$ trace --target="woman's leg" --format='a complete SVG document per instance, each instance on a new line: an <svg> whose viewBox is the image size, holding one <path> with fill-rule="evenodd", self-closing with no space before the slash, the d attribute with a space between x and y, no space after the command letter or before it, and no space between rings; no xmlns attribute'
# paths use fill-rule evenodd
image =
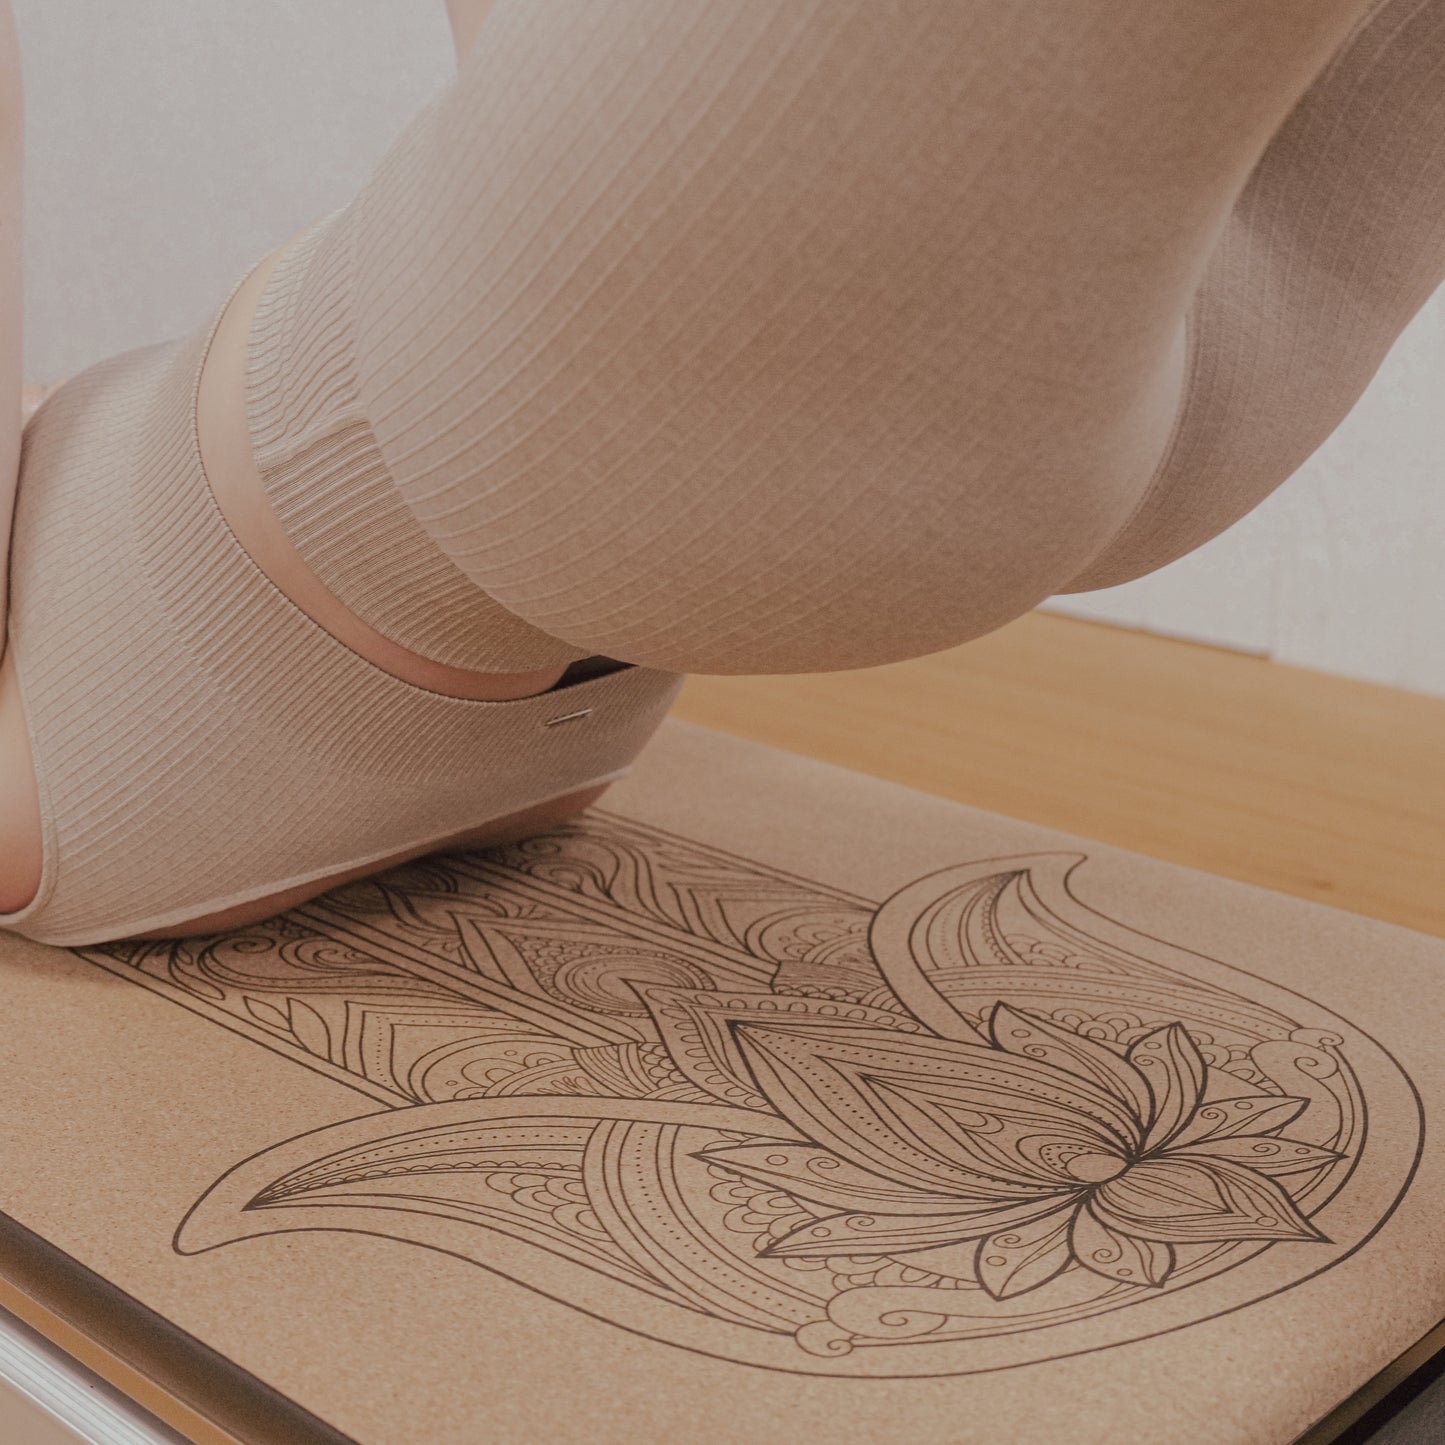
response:
<svg viewBox="0 0 1445 1445"><path fill-rule="evenodd" d="M1243 516L1297 469L1343 419L1375 373L1398 334L1445 278L1445 0L1389 0L1378 7L1309 90L1268 146L1215 249L1191 317L1190 381L1176 436L1155 478L1118 536L1067 590L1109 586L1143 575L1199 546Z"/></svg>
<svg viewBox="0 0 1445 1445"><path fill-rule="evenodd" d="M789 671L864 665L927 652L990 630L1078 576L1125 524L1169 441L1183 386L1182 321L1234 205L1272 136L1365 10L1365 1L1194 4L1192 0L1069 0L1068 4L845 3L708 5L700 0L616 0L541 6L500 0L462 62L456 83L409 128L359 196L330 222L253 332L252 432L269 495L293 540L342 596L365 597L382 629L417 598L386 593L395 522L419 559L462 576L496 609L499 644L480 666L534 668L592 652L685 671ZM351 500L360 475L391 516L385 536Z"/></svg>
<svg viewBox="0 0 1445 1445"><path fill-rule="evenodd" d="M415 120L352 204L317 226L310 246L268 290L251 331L247 414L267 496L308 565L385 636L431 626L433 585L466 628L437 634L472 666L512 672L561 666L588 651L684 671L817 670L913 656L992 629L1075 577L1117 532L1153 473L1178 411L1183 373L1181 320L1236 199L1274 132L1348 32L1365 1L1069 0L1069 4L960 7L951 0L715 6L700 0L614 0L541 7L500 0L445 93Z"/></svg>
<svg viewBox="0 0 1445 1445"><path fill-rule="evenodd" d="M0 0L0 658L5 654L7 643L9 548L21 436L22 278L22 242L23 96L18 42L9 0Z"/></svg>
<svg viewBox="0 0 1445 1445"><path fill-rule="evenodd" d="M245 399L247 342L257 306L269 277L295 237L256 265L229 299L207 352L199 383L196 407L197 436L206 477L219 508L242 546L290 599L348 647L391 674L420 687L460 698L502 700L532 695L555 684L564 670L562 664L524 672L471 671L450 666L406 649L369 626L346 607L304 563L268 504L249 441Z"/></svg>
<svg viewBox="0 0 1445 1445"><path fill-rule="evenodd" d="M7 654L9 547L21 437L22 273L22 225L23 104L18 43L9 3L0 0L0 912L19 906L32 897L39 880L38 846L33 852L24 844L39 835L39 817L12 660ZM6 856L5 841L19 838L23 845Z"/></svg>

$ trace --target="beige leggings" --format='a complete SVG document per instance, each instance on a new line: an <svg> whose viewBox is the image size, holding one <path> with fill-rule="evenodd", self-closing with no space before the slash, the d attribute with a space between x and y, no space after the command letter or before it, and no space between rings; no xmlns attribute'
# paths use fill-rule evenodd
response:
<svg viewBox="0 0 1445 1445"><path fill-rule="evenodd" d="M680 671L751 672L840 669L917 656L988 632L1055 592L1110 585L1162 566L1228 527L1296 469L1348 412L1401 329L1445 275L1445 0L974 0L499 0L449 87L415 119L352 202L311 229L273 273L251 334L247 402L253 445L273 507L312 569L365 620L413 651L461 666L523 671L594 653Z"/></svg>
<svg viewBox="0 0 1445 1445"><path fill-rule="evenodd" d="M1399 330L1440 280L1445 240L1445 0L727 0L500 0L451 83L415 118L353 201L306 229L258 279L234 440L250 444L277 522L331 593L395 644L450 667L527 673L596 654L633 665L573 668L559 691L508 700L447 697L375 666L289 601L248 552L213 493L196 418L204 368L225 304L192 336L107 359L48 398L24 434L9 638L34 761L42 840L39 885L0 924L56 944L89 943L252 908L597 788L624 772L666 711L682 671L818 670L903 659L983 634L1057 590L1116 582L1163 564L1226 527L1286 477L1345 415Z"/></svg>

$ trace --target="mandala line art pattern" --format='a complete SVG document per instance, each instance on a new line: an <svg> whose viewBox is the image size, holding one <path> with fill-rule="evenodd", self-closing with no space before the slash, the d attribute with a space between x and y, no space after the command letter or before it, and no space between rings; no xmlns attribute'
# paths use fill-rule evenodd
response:
<svg viewBox="0 0 1445 1445"><path fill-rule="evenodd" d="M1380 1046L1308 1000L1134 930L1078 902L1067 882L1085 855L1048 853L975 861L913 881L880 905L597 810L557 832L497 851L436 856L346 887L264 925L215 938L78 949L83 956L366 1096L377 1110L268 1147L215 1180L177 1228L182 1255L294 1230L354 1230L442 1251L607 1321L686 1348L772 1368L847 1375L945 1374L1000 1368L1141 1338L1263 1298L1337 1263L1379 1228L1406 1186L1420 1145L1414 1090ZM1394 1122L1367 1148L1367 1101Z"/></svg>

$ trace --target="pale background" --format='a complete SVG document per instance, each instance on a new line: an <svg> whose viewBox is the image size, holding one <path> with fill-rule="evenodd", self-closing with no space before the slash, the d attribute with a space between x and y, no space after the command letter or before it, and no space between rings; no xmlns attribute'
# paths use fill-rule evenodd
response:
<svg viewBox="0 0 1445 1445"><path fill-rule="evenodd" d="M301 226L343 202L408 118L450 75L453 63L442 0L130 0L122 7L85 0L15 0L27 89L27 376L36 381L63 375L113 352L197 327L246 267ZM1239 527L1183 561L1127 587L1056 601L1059 610L1252 651L1289 662L1445 696L1445 296L1436 298L1405 334L1357 411L1299 474Z"/></svg>

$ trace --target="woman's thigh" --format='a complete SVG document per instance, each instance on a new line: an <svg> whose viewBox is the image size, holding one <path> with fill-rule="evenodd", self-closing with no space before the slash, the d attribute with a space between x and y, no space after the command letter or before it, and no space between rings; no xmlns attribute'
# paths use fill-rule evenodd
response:
<svg viewBox="0 0 1445 1445"><path fill-rule="evenodd" d="M352 320L364 407L406 506L475 585L532 626L579 648L684 671L799 671L866 665L939 649L996 627L1077 576L1122 526L1159 464L1181 401L1184 318L1231 210L1274 132L1367 7L1365 0L1299 5L1286 0L1060 0L1050 4L856 3L718 6L688 0L543 5L499 0L446 95L368 187L354 213Z"/></svg>
<svg viewBox="0 0 1445 1445"><path fill-rule="evenodd" d="M1112 544L1072 585L1070 591L1116 585L1162 566L1224 531L1291 475L1348 414L1410 319L1445 280L1445 0L1384 0L1341 48L1273 137L1230 215L1193 304L1187 394L1173 442L1147 494Z"/></svg>

